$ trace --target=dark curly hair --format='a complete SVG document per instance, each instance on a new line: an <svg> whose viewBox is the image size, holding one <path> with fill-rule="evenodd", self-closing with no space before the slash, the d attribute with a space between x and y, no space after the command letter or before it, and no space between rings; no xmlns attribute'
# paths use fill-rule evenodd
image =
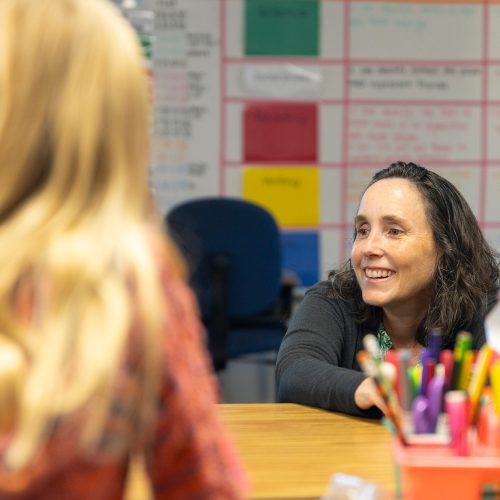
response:
<svg viewBox="0 0 500 500"><path fill-rule="evenodd" d="M488 300L498 289L499 279L498 255L488 244L469 205L457 189L447 180L433 172L413 163L406 163L399 161L376 173L365 190L375 183L383 179L396 178L406 179L416 186L425 201L426 212L436 244L442 251L435 274L433 294L426 316L417 330L417 341L426 346L428 333L432 328L439 328L442 333L444 346L453 344L455 332L459 329L465 329L487 310ZM363 302L361 292L350 259L340 269L330 271L329 276L333 296L347 301L352 304L355 320L374 328L382 318L382 309Z"/></svg>

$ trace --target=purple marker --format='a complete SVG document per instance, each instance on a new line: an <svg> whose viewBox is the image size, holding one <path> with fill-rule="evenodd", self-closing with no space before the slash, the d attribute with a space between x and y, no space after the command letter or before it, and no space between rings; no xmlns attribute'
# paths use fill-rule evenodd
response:
<svg viewBox="0 0 500 500"><path fill-rule="evenodd" d="M430 432L436 432L437 421L442 409L443 398L445 382L444 365L438 364L435 371L435 375L428 384L427 391L427 397L429 406L428 413Z"/></svg>
<svg viewBox="0 0 500 500"><path fill-rule="evenodd" d="M429 421L429 403L427 398L423 395L419 395L413 400L412 410L412 414L414 429L415 434L426 434L431 432Z"/></svg>

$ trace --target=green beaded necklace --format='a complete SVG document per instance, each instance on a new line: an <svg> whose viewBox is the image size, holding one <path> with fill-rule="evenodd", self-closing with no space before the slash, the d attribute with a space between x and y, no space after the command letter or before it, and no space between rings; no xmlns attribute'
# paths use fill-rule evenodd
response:
<svg viewBox="0 0 500 500"><path fill-rule="evenodd" d="M386 354L393 346L392 340L385 330L384 326L382 322L380 322L379 326L376 333L380 355L381 359L384 360ZM416 366L421 365L421 359L419 359L416 364Z"/></svg>
<svg viewBox="0 0 500 500"><path fill-rule="evenodd" d="M381 356L381 359L384 359L386 354L393 346L392 340L385 330L384 326L381 321L377 330L376 335Z"/></svg>

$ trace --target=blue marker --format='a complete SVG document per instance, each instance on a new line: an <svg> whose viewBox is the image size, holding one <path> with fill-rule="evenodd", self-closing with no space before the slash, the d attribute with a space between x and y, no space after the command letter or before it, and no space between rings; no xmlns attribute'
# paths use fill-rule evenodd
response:
<svg viewBox="0 0 500 500"><path fill-rule="evenodd" d="M431 354L435 362L435 364L439 363L440 356L441 342L441 334L438 329L434 329L430 331L429 339L429 343L428 347Z"/></svg>

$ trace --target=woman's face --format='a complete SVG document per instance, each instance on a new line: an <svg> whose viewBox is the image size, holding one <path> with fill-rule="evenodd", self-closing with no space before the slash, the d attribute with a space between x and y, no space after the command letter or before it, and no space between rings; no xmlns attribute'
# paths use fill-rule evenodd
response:
<svg viewBox="0 0 500 500"><path fill-rule="evenodd" d="M368 304L385 308L392 307L401 307L418 310L427 307L431 297L432 283L440 252L435 244L431 227L427 219L423 198L417 188L409 181L397 177L378 181L367 189L362 198L356 218L356 237L351 254L352 262L364 301Z"/></svg>

